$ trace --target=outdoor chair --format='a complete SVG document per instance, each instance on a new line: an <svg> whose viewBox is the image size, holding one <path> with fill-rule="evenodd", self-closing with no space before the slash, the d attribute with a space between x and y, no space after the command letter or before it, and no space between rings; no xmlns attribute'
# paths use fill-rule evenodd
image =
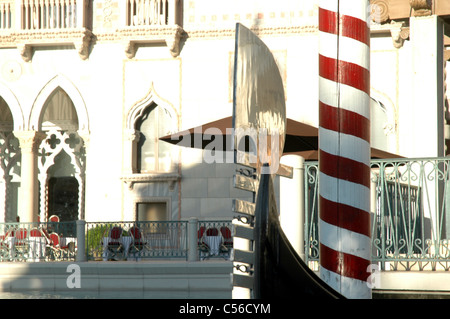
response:
<svg viewBox="0 0 450 319"><path fill-rule="evenodd" d="M0 238L0 258L9 258L10 256L10 246L11 240L14 236L14 228L9 228L5 233L5 235L1 235Z"/></svg>
<svg viewBox="0 0 450 319"><path fill-rule="evenodd" d="M198 231L198 246L200 251L204 253L209 252L209 248L207 244L203 241L205 233L206 228L203 226L202 225Z"/></svg>
<svg viewBox="0 0 450 319"><path fill-rule="evenodd" d="M233 241L231 231L227 226L222 226L220 229L220 231L223 237L223 241L220 248L220 251L225 253L230 251L229 250L233 247Z"/></svg>
<svg viewBox="0 0 450 319"><path fill-rule="evenodd" d="M202 239L202 243L208 248L208 256L214 255L218 255L219 251L219 248L222 242L222 239L220 234L217 228L213 227L207 229Z"/></svg>
<svg viewBox="0 0 450 319"><path fill-rule="evenodd" d="M71 256L69 255L75 253L75 243L71 242L66 245L62 245L60 235L56 233L51 233L47 236L49 236L49 244L47 245L48 249L52 255L51 258L55 260L60 260L64 258Z"/></svg>
<svg viewBox="0 0 450 319"><path fill-rule="evenodd" d="M58 224L60 221L60 220L59 216L55 215L51 215L48 220L47 227L49 233L52 232L58 232Z"/></svg>
<svg viewBox="0 0 450 319"><path fill-rule="evenodd" d="M29 234L28 230L25 228L20 228L15 231L14 236L14 248L16 256L20 258L20 257L24 258L28 255L29 247L29 237L28 239Z"/></svg>
<svg viewBox="0 0 450 319"><path fill-rule="evenodd" d="M219 230L218 232L217 228L213 227L212 228L208 228L206 232L206 236L218 236L219 234Z"/></svg>
<svg viewBox="0 0 450 319"><path fill-rule="evenodd" d="M131 235L132 239L129 250L130 253L136 253L140 252L146 248L148 249L147 243L142 232L139 227L135 226L134 226L129 229L128 233Z"/></svg>
<svg viewBox="0 0 450 319"><path fill-rule="evenodd" d="M117 226L115 226L110 229L108 234L107 239L106 247L112 258L116 257L119 253L123 253L124 250L123 245L121 241L123 231L121 227Z"/></svg>
<svg viewBox="0 0 450 319"><path fill-rule="evenodd" d="M60 220L59 216L55 215L53 215L49 217L49 222L59 222Z"/></svg>

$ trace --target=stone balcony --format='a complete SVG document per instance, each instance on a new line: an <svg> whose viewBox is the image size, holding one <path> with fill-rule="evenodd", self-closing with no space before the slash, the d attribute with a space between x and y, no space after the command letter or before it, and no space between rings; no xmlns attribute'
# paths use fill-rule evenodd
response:
<svg viewBox="0 0 450 319"><path fill-rule="evenodd" d="M103 2L101 10L93 7L92 1L86 0L0 0L0 48L17 48L24 60L28 62L32 59L32 48L55 45L73 45L77 51L81 59L86 60L89 56L90 46L94 38L108 39L121 42L124 46L124 52L128 58L133 58L136 51L136 45L143 43L165 43L174 57L179 54L179 42L183 31L180 25L181 7L180 0L125 0L117 2L110 0ZM95 20L99 10L104 21L115 19L113 24L114 28L105 32L104 28L95 29Z"/></svg>

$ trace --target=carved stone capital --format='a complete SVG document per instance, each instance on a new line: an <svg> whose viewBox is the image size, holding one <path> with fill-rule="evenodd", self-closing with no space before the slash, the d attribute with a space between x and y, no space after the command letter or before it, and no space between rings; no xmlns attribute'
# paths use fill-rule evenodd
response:
<svg viewBox="0 0 450 319"><path fill-rule="evenodd" d="M410 5L413 10L413 16L417 17L418 16L427 16L431 15L432 0L410 0Z"/></svg>
<svg viewBox="0 0 450 319"><path fill-rule="evenodd" d="M22 43L18 43L17 46L19 53L22 57L25 62L27 62L31 61L32 57L32 46L28 44Z"/></svg>
<svg viewBox="0 0 450 319"><path fill-rule="evenodd" d="M90 131L88 130L78 130L77 132L78 134L83 140L85 146L86 152L88 151L90 142Z"/></svg>
<svg viewBox="0 0 450 319"><path fill-rule="evenodd" d="M177 57L180 53L180 41L182 36L183 30L180 26L176 26L175 32L171 35L166 38L165 42L169 49L171 54L173 57Z"/></svg>
<svg viewBox="0 0 450 319"><path fill-rule="evenodd" d="M129 41L125 41L125 46L124 44L125 50L125 55L130 59L134 58L134 57L136 53L136 46L134 42L127 40Z"/></svg>
<svg viewBox="0 0 450 319"><path fill-rule="evenodd" d="M79 55L82 60L86 60L89 56L90 45L93 34L88 30L84 30L86 31L80 37L75 40L74 39L74 44Z"/></svg>
<svg viewBox="0 0 450 319"><path fill-rule="evenodd" d="M40 144L47 136L46 134L42 132L35 131L29 130L31 131L14 131L13 133L18 139L20 144L21 152L24 153L24 152L31 153L36 153Z"/></svg>
<svg viewBox="0 0 450 319"><path fill-rule="evenodd" d="M403 27L404 23L405 22L391 22L391 26L390 30L393 43L394 47L397 48L401 48L403 45L405 40L409 38L409 27Z"/></svg>

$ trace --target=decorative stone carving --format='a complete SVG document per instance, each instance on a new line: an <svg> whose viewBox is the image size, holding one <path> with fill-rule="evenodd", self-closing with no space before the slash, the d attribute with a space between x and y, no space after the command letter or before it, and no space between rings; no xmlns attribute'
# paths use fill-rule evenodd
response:
<svg viewBox="0 0 450 319"><path fill-rule="evenodd" d="M86 60L89 56L89 52L91 40L93 36L92 34L89 30L85 30L87 31L76 41L74 41L74 44L80 57L82 60Z"/></svg>
<svg viewBox="0 0 450 319"><path fill-rule="evenodd" d="M177 57L180 53L180 40L182 36L183 30L181 27L177 26L173 35L166 38L166 44L168 47L172 56Z"/></svg>
<svg viewBox="0 0 450 319"><path fill-rule="evenodd" d="M140 136L140 132L138 130L130 129L126 129L126 133L125 136L127 141L134 142L136 143L139 142Z"/></svg>
<svg viewBox="0 0 450 319"><path fill-rule="evenodd" d="M30 45L22 43L18 43L17 46L19 53L22 57L25 62L27 62L31 61L32 55L32 48Z"/></svg>
<svg viewBox="0 0 450 319"><path fill-rule="evenodd" d="M124 51L127 57L130 59L134 58L137 50L137 43L165 43L168 47L172 56L177 57L180 52L180 40L184 33L184 31L179 25L169 26L149 25L151 26L129 27L117 30L116 36L119 36L124 44Z"/></svg>
<svg viewBox="0 0 450 319"><path fill-rule="evenodd" d="M22 30L11 33L11 37L14 41L14 43L23 59L27 62L31 61L32 55L32 47L42 46L56 44L74 44L80 57L80 58L84 60L88 58L89 54L89 48L92 37L92 32L84 28L82 29L72 29L50 30Z"/></svg>
<svg viewBox="0 0 450 319"><path fill-rule="evenodd" d="M37 153L38 148L41 142L46 138L46 134L42 132L32 131L13 131L14 135L19 139L21 151L22 153L26 152L31 153Z"/></svg>
<svg viewBox="0 0 450 319"><path fill-rule="evenodd" d="M405 40L409 38L409 27L403 27L404 23L402 22L391 22L391 28L390 30L393 43L394 47L396 48L400 48L402 47Z"/></svg>
<svg viewBox="0 0 450 319"><path fill-rule="evenodd" d="M20 63L16 61L13 60L5 62L2 68L2 74L3 78L10 82L18 80L21 77L22 73L22 67Z"/></svg>
<svg viewBox="0 0 450 319"><path fill-rule="evenodd" d="M426 16L431 15L432 0L410 0L410 5L413 10L413 16L417 17L418 16Z"/></svg>
<svg viewBox="0 0 450 319"><path fill-rule="evenodd" d="M382 24L386 22L389 18L389 5L387 1L388 0L372 0L370 1L371 7L371 11L370 15L373 22Z"/></svg>
<svg viewBox="0 0 450 319"><path fill-rule="evenodd" d="M39 171L38 178L42 186L43 185L47 185L48 177L49 179L48 171L51 166L55 164L56 157L62 152L68 155L70 159L70 164L72 164L74 169L74 177L77 179L79 187L78 192L78 214L79 218L84 217L84 191L86 163L86 152L84 142L84 138L75 132L62 131L54 129L49 131L45 134L46 140L39 145L38 162L38 167ZM42 187L40 190L40 204L41 218L45 219L45 213L47 210L46 191L46 187Z"/></svg>
<svg viewBox="0 0 450 319"><path fill-rule="evenodd" d="M124 50L127 57L127 58L131 59L135 56L136 52L136 46L134 42L130 41L125 41L125 50Z"/></svg>

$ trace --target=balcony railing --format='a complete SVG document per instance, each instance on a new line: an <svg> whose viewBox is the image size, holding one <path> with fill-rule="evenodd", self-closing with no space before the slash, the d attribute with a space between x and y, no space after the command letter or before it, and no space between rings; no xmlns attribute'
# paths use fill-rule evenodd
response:
<svg viewBox="0 0 450 319"><path fill-rule="evenodd" d="M13 25L14 13L14 2L11 0L0 0L0 30L7 30L11 29Z"/></svg>
<svg viewBox="0 0 450 319"><path fill-rule="evenodd" d="M31 262L60 261L80 261L91 260L100 261L121 260L136 261L160 258L189 260L193 261L214 258L230 259L233 242L231 237L232 221L199 221L195 219L193 223L189 221L142 221L120 222L87 222L82 221L64 222L20 223L0 223L0 262L8 261ZM188 255L189 249L193 253L193 257Z"/></svg>
<svg viewBox="0 0 450 319"><path fill-rule="evenodd" d="M371 197L372 261L383 270L450 270L450 208L449 204L450 194L450 158L427 158L418 159L375 160L371 162ZM317 162L305 163L305 257L311 268L315 269L319 260L318 199L318 192L319 178Z"/></svg>
<svg viewBox="0 0 450 319"><path fill-rule="evenodd" d="M116 222L118 223L91 222L87 223L87 254L88 260L138 260L152 258L187 258L187 221L140 221L138 222Z"/></svg>
<svg viewBox="0 0 450 319"><path fill-rule="evenodd" d="M97 21L89 0L0 0L0 34L2 38L0 48L17 47L23 58L27 62L31 60L33 47L53 45L74 45L82 59L87 59L91 40L93 36L90 21ZM124 43L126 56L133 58L137 50L136 46L142 43L165 43L168 47L171 54L176 57L179 53L179 44L183 31L181 27L181 0L119 0L118 15L112 15L113 9L111 3L105 3L104 12L108 13L109 28L113 28L114 40ZM102 30L97 36L101 37ZM110 38L109 32L106 37Z"/></svg>
<svg viewBox="0 0 450 319"><path fill-rule="evenodd" d="M86 27L87 4L87 0L0 0L0 30L26 30L73 29Z"/></svg>
<svg viewBox="0 0 450 319"><path fill-rule="evenodd" d="M127 4L126 24L127 26L160 25L169 25L169 0L126 0ZM174 14L174 8L170 8L171 12L170 13Z"/></svg>
<svg viewBox="0 0 450 319"><path fill-rule="evenodd" d="M21 23L22 23L21 28L26 30L47 29L62 29L82 27L81 23L77 21L77 10L80 3L83 4L83 0L45 0L47 1L39 0L26 0L22 2L22 10L21 14L22 18ZM82 15L82 10L79 14Z"/></svg>
<svg viewBox="0 0 450 319"><path fill-rule="evenodd" d="M72 222L60 222L56 223L50 222L45 223L0 223L0 261L22 261L26 262L51 261L60 261L75 260L77 247L76 223Z"/></svg>

